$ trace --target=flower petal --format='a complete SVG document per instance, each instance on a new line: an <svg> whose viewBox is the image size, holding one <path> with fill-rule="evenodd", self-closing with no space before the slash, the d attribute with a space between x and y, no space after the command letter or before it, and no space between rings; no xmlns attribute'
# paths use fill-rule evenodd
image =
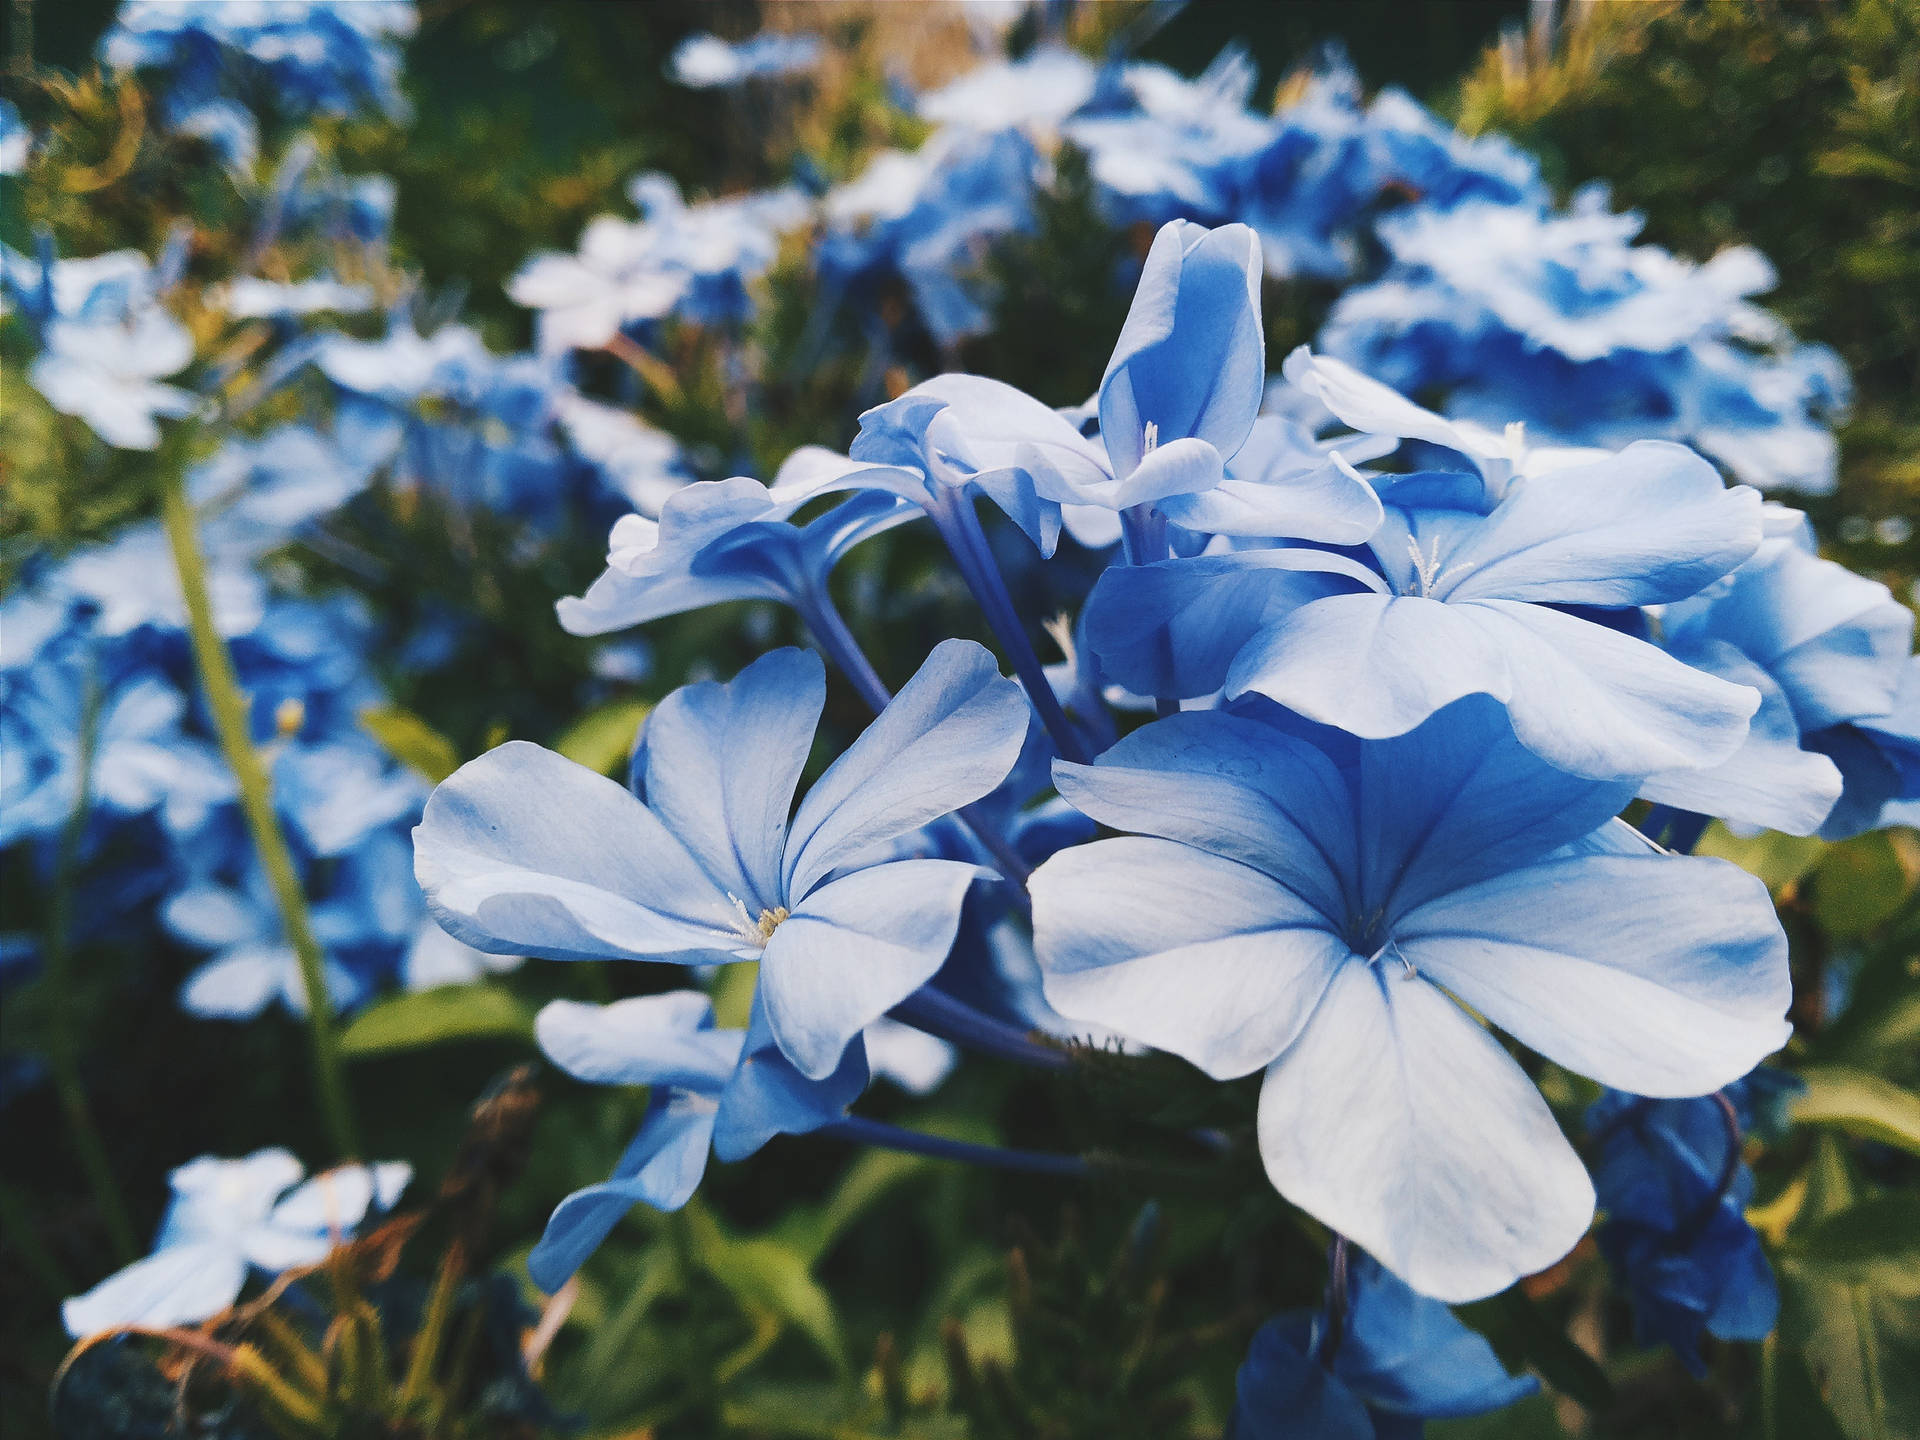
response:
<svg viewBox="0 0 1920 1440"><path fill-rule="evenodd" d="M794 795L825 700L824 664L816 653L785 647L761 656L726 684L706 682L682 686L664 699L648 717L635 756L634 773L641 777L644 803L692 854L721 892L740 898L753 917L782 903L780 866Z"/></svg>
<svg viewBox="0 0 1920 1440"><path fill-rule="evenodd" d="M699 991L677 991L596 1005L566 1000L550 1001L535 1018L535 1037L547 1057L574 1077L593 1084L668 1086L717 1095L738 1062L743 1032L713 1029L711 1001Z"/></svg>
<svg viewBox="0 0 1920 1440"><path fill-rule="evenodd" d="M1351 963L1341 968L1299 1039L1268 1069L1260 1100L1257 1134L1268 1175L1283 1196L1367 1250L1419 1292L1453 1304L1483 1297L1557 1261L1579 1240L1592 1216L1595 1196L1585 1171L1534 1086L1498 1043L1437 989L1399 969Z"/></svg>
<svg viewBox="0 0 1920 1440"><path fill-rule="evenodd" d="M1784 1016L1791 997L1786 941L1763 883L1724 861L1648 854L1643 857L1574 856L1506 873L1431 901L1396 922L1393 932L1404 959L1526 1045L1555 1061L1610 1086L1647 1096L1697 1096L1737 1079L1786 1042L1791 1030Z"/></svg>
<svg viewBox="0 0 1920 1440"><path fill-rule="evenodd" d="M468 763L434 791L414 835L416 876L438 923L456 938L484 951L555 958L732 959L741 942L732 933L733 908L680 842L623 786L534 745L511 741Z"/></svg>
<svg viewBox="0 0 1920 1440"><path fill-rule="evenodd" d="M573 1192L559 1203L528 1259L528 1270L535 1283L551 1294L565 1284L633 1206L643 1202L663 1211L677 1210L691 1197L703 1177L715 1123L713 1102L691 1103L666 1100L656 1102L608 1181Z"/></svg>
<svg viewBox="0 0 1920 1440"><path fill-rule="evenodd" d="M77 1339L124 1326L160 1327L195 1324L228 1309L239 1296L247 1275L247 1262L236 1247L216 1240L166 1248L113 1274L83 1294L63 1301L62 1316L68 1333Z"/></svg>
<svg viewBox="0 0 1920 1440"><path fill-rule="evenodd" d="M1016 683L1001 676L991 654L975 642L953 639L942 642L880 715L811 788L793 821L785 856L785 903L793 907L834 868L849 862L863 850L914 829L990 792L1010 771L1026 736L1028 707Z"/></svg>
<svg viewBox="0 0 1920 1440"><path fill-rule="evenodd" d="M832 1074L852 1039L934 976L951 949L964 899L973 880L985 872L970 864L950 860L918 859L877 865L848 874L814 889L775 931L762 957L759 982L770 1028L782 1050L808 1079L821 1080Z"/></svg>
<svg viewBox="0 0 1920 1440"><path fill-rule="evenodd" d="M1093 1023L1183 1057L1218 1079L1233 1078L1260 1069L1294 1041L1333 974L1350 956L1349 947L1332 933L1324 916L1272 877L1245 865L1166 840L1126 837L1074 847L1049 859L1031 876L1036 950L1048 1003L1070 1019Z"/></svg>
<svg viewBox="0 0 1920 1440"><path fill-rule="evenodd" d="M814 1081L801 1074L774 1040L768 1021L764 997L756 993L741 1061L721 1096L713 1143L715 1156L728 1163L749 1156L776 1135L807 1133L837 1120L865 1088L870 1076L863 1043L848 1044L836 1069L823 1080Z"/></svg>

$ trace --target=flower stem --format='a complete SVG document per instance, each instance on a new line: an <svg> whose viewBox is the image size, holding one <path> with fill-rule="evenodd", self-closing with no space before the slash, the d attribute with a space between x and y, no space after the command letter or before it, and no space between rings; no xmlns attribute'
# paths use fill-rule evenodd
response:
<svg viewBox="0 0 1920 1440"><path fill-rule="evenodd" d="M976 513L973 499L963 488L946 489L941 506L929 514L1021 682L1062 759L1084 764L1089 758L1081 740L1066 717L1019 618Z"/></svg>
<svg viewBox="0 0 1920 1440"><path fill-rule="evenodd" d="M312 929L303 888L273 806L270 777L251 738L248 699L239 687L231 653L216 627L202 552L183 472L177 471L168 479L163 498L163 517L185 601L190 640L220 745L239 786L242 810L276 901L286 938L297 956L306 1002L316 1088L324 1124L334 1150L342 1160L358 1154L354 1125L343 1076L321 950Z"/></svg>
<svg viewBox="0 0 1920 1440"><path fill-rule="evenodd" d="M1313 1356L1324 1369L1331 1369L1344 1339L1350 1302L1350 1243L1344 1235L1334 1233L1329 1248L1324 1327Z"/></svg>
<svg viewBox="0 0 1920 1440"><path fill-rule="evenodd" d="M78 730L74 804L59 839L50 909L45 981L51 1002L49 1048L54 1077L71 1140L94 1197L117 1259L124 1265L139 1256L139 1248L103 1142L92 1117L81 1072L72 987L72 924L73 896L80 851L91 801L91 788L99 735L101 701L98 675L89 656L84 680Z"/></svg>
<svg viewBox="0 0 1920 1440"><path fill-rule="evenodd" d="M1036 1043L1027 1033L927 985L891 1010L892 1017L927 1033L977 1051L1041 1069L1064 1070L1072 1064L1071 1056L1063 1050Z"/></svg>
<svg viewBox="0 0 1920 1440"><path fill-rule="evenodd" d="M1009 1149L953 1140L876 1121L864 1117L846 1116L812 1133L818 1135L993 1168L1029 1173L1083 1178L1090 1171L1085 1159L1075 1155Z"/></svg>

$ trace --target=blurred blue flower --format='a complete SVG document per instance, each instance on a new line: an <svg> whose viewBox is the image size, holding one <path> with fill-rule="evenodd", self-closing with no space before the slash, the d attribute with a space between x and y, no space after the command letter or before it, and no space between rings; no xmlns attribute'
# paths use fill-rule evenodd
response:
<svg viewBox="0 0 1920 1440"><path fill-rule="evenodd" d="M1589 188L1561 215L1532 205L1473 202L1445 210L1422 205L1382 219L1376 229L1395 262L1377 282L1343 294L1320 336L1321 348L1404 392L1444 391L1449 414L1492 426L1520 419L1543 436L1561 443L1615 447L1637 439L1662 438L1693 444L1747 483L1822 492L1833 486L1836 449L1828 424L1845 409L1848 379L1832 351L1796 344L1780 322L1745 298L1772 286L1775 272L1758 251L1738 246L1697 267L1657 247L1632 245L1641 218L1608 212L1605 190Z"/></svg>
<svg viewBox="0 0 1920 1440"><path fill-rule="evenodd" d="M369 1216L391 1208L412 1177L406 1162L342 1166L299 1183L305 1169L290 1152L275 1147L233 1161L204 1156L171 1172L172 1198L152 1253L62 1304L67 1332L77 1339L127 1326L155 1328L198 1324L229 1308L237 1299L252 1268L271 1273L317 1264Z"/></svg>
<svg viewBox="0 0 1920 1440"><path fill-rule="evenodd" d="M1341 1330L1333 1335L1324 1314L1308 1311L1286 1312L1267 1322L1256 1335L1236 1380L1236 1401L1227 1440L1420 1440L1426 1420L1466 1417L1503 1408L1538 1391L1532 1376L1510 1376L1484 1338L1458 1320L1445 1305L1415 1293L1369 1258L1360 1257L1348 1284Z"/></svg>
<svg viewBox="0 0 1920 1440"><path fill-rule="evenodd" d="M605 214L587 224L576 253L539 252L528 259L508 284L508 294L517 303L537 312L538 346L542 353L602 348L629 327L673 316L700 325L738 324L754 314L750 288L769 269L777 254L782 235L807 221L811 207L799 191L789 188L686 204L672 179L650 172L633 179L628 192L644 217L636 222Z"/></svg>
<svg viewBox="0 0 1920 1440"><path fill-rule="evenodd" d="M227 0L122 0L115 23L99 43L100 58L109 68L165 71L168 118L175 126L208 103L231 94L267 101L293 117L316 111L343 115L369 104L398 119L407 109L399 87L400 41L411 35L418 20L411 0L255 0L239 5Z"/></svg>
<svg viewBox="0 0 1920 1440"><path fill-rule="evenodd" d="M813 786L789 827L786 817L824 700L824 668L816 655L786 648L763 656L730 683L683 686L651 713L635 754L634 793L533 745L511 743L470 762L436 790L415 833L417 874L435 915L450 933L480 949L565 959L617 957L699 963L759 959L759 992L771 1033L804 1076L826 1078L863 1027L917 990L944 960L978 866L936 859L867 863L876 846L990 792L1013 764L1026 730L1026 705L980 646L952 639L939 646L883 713Z"/></svg>
<svg viewBox="0 0 1920 1440"><path fill-rule="evenodd" d="M1030 228L1041 162L1033 143L1015 129L984 133L957 126L939 131L915 151L886 150L875 156L856 179L829 192L822 205L826 227L814 251L823 287L860 312L873 314L880 306L879 286L898 276L911 291L918 317L936 344L944 349L987 329L991 319L984 263L995 240Z"/></svg>
<svg viewBox="0 0 1920 1440"><path fill-rule="evenodd" d="M824 48L818 36L803 32L764 31L745 40L730 43L707 31L688 35L675 49L667 66L669 76L680 85L696 89L731 88L747 81L779 78L809 70L818 64Z"/></svg>
<svg viewBox="0 0 1920 1440"><path fill-rule="evenodd" d="M21 174L26 167L34 140L18 109L10 100L0 99L0 177Z"/></svg>
<svg viewBox="0 0 1920 1440"><path fill-rule="evenodd" d="M1786 942L1763 885L1727 863L1657 855L1609 823L1635 785L1584 780L1539 762L1517 741L1499 705L1469 697L1395 740L1363 741L1284 718L1279 726L1220 712L1178 714L1133 732L1091 766L1055 764L1061 796L1102 824L1139 835L1075 846L1032 874L1035 945L1053 1007L1181 1056L1220 1080L1264 1070L1258 1139L1269 1176L1282 1195L1365 1248L1420 1292L1452 1302L1482 1297L1557 1260L1585 1233L1594 1200L1586 1174L1527 1075L1462 1005L1568 1069L1648 1093L1694 1095L1744 1074L1788 1038Z"/></svg>
<svg viewBox="0 0 1920 1440"><path fill-rule="evenodd" d="M1753 1197L1753 1174L1740 1159L1740 1130L1754 1125L1757 1114L1799 1083L1782 1072L1761 1069L1716 1096L1654 1100L1610 1090L1587 1110L1586 1125L1599 1150L1593 1172L1599 1204L1606 1218L1597 1235L1602 1252L1633 1303L1636 1336L1641 1345L1667 1343L1696 1377L1707 1373L1699 1347L1703 1332L1725 1340L1760 1341L1772 1330L1779 1308L1778 1288L1759 1240L1743 1213Z"/></svg>

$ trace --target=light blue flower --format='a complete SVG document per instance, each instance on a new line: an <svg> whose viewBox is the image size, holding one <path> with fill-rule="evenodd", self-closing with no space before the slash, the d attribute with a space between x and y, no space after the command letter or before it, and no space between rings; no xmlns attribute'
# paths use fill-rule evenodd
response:
<svg viewBox="0 0 1920 1440"><path fill-rule="evenodd" d="M817 609L833 566L858 543L915 517L915 509L885 494L866 493L845 500L803 526L791 523L791 517L821 493L807 475L813 457L803 454L784 468L773 488L747 477L688 484L666 496L657 521L636 513L615 523L609 538L608 568L583 596L558 601L559 623L572 634L601 634L714 604L743 599L776 599L810 615Z"/></svg>
<svg viewBox="0 0 1920 1440"><path fill-rule="evenodd" d="M812 210L804 196L792 188L686 203L671 178L649 172L633 179L628 192L644 217L636 222L605 214L587 224L576 253L539 252L528 259L508 284L509 297L537 313L538 349L547 354L604 347L625 329L673 316L701 325L738 324L753 314L751 289L775 260L782 236L807 221Z"/></svg>
<svg viewBox="0 0 1920 1440"><path fill-rule="evenodd" d="M1274 1317L1257 1332L1236 1380L1236 1399L1228 1440L1419 1440L1426 1420L1466 1417L1503 1408L1538 1391L1532 1376L1510 1376L1485 1339L1458 1320L1445 1305L1415 1293L1371 1260L1362 1256L1349 1279L1341 1330L1333 1335L1325 1315L1299 1310Z"/></svg>
<svg viewBox="0 0 1920 1440"><path fill-rule="evenodd" d="M649 716L634 763L635 793L532 745L511 743L470 762L434 792L416 836L416 871L434 914L450 933L479 949L568 959L617 957L705 964L756 958L767 1022L782 1051L811 1079L830 1075L859 1030L919 989L944 960L978 866L939 858L866 864L874 847L988 793L1013 765L1026 731L1027 707L981 646L956 640L942 643L883 713L814 785L789 826L786 815L824 700L824 668L816 655L788 649L771 652L726 685L701 683L676 691Z"/></svg>
<svg viewBox="0 0 1920 1440"><path fill-rule="evenodd" d="M1250 551L1108 569L1090 596L1089 636L1108 676L1138 693L1182 696L1259 693L1313 720L1372 738L1403 734L1456 698L1485 693L1504 703L1523 742L1563 769L1608 779L1718 764L1740 747L1760 695L1685 665L1628 631L1569 611L1620 612L1692 596L1751 557L1761 540L1761 500L1751 489L1726 489L1710 465L1680 447L1649 441L1590 465L1510 478L1497 500L1479 475L1380 476L1386 520L1358 555L1305 547Z"/></svg>
<svg viewBox="0 0 1920 1440"><path fill-rule="evenodd" d="M102 685L91 769L87 777L89 803L101 813L125 818L153 813L175 834L192 831L235 793L233 781L210 744L183 731L187 702L179 690L154 673L134 673ZM81 781L79 762L89 659L82 649L60 647L0 687L0 753L4 754L5 779L0 781L0 847L27 836L55 834L67 824L76 805Z"/></svg>
<svg viewBox="0 0 1920 1440"><path fill-rule="evenodd" d="M418 20L411 0L257 0L241 5L225 0L123 0L114 25L100 41L101 60L111 68L165 70L169 115L175 122L232 85L266 97L295 116L313 110L343 115L369 103L398 118L406 107L399 89L399 41L411 34Z"/></svg>
<svg viewBox="0 0 1920 1440"><path fill-rule="evenodd" d="M249 857L242 864L239 884L211 877L192 878L168 897L161 909L162 924L177 941L212 953L181 985L178 998L182 1010L204 1019L243 1020L255 1018L276 1002L296 1017L307 1014L307 996L297 954L285 937L276 900L258 863ZM324 933L323 974L330 1001L338 1010L351 1010L367 998L368 983L335 956L336 943L363 939L363 915L353 906L350 913L316 904L312 918L317 935Z"/></svg>
<svg viewBox="0 0 1920 1440"><path fill-rule="evenodd" d="M1542 436L1563 443L1615 447L1643 437L1690 443L1747 483L1820 492L1832 489L1836 452L1829 425L1846 407L1848 381L1836 357L1824 348L1797 345L1781 323L1746 298L1773 285L1773 267L1748 246L1725 250L1704 265L1692 265L1657 247L1633 245L1640 217L1608 212L1605 190L1588 189L1567 213L1549 214L1537 206L1475 202L1446 210L1422 205L1382 219L1376 229L1395 262L1376 283L1345 293L1319 338L1320 347L1405 392L1444 391L1448 414L1492 426L1520 419Z"/></svg>
<svg viewBox="0 0 1920 1440"><path fill-rule="evenodd" d="M834 1121L865 1086L868 1072L862 1045L851 1045L828 1075L809 1081L775 1047L758 1002L747 1031L715 1029L710 1001L700 992L680 991L595 1006L561 1000L543 1008L535 1025L540 1046L555 1065L592 1084L653 1087L646 1116L608 1181L574 1192L559 1204L528 1260L530 1274L544 1290L558 1290L636 1203L671 1212L690 1200L704 1174L710 1150L726 1161L743 1159L777 1133L804 1133Z"/></svg>
<svg viewBox="0 0 1920 1440"><path fill-rule="evenodd" d="M0 177L20 174L26 168L34 140L18 109L10 100L0 99Z"/></svg>
<svg viewBox="0 0 1920 1440"><path fill-rule="evenodd" d="M1810 834L1822 828L1842 791L1843 771L1812 737L1871 723L1891 712L1912 647L1914 617L1883 586L1820 558L1804 515L1769 506L1768 537L1751 560L1698 595L1665 607L1661 614L1662 642L1670 652L1698 668L1759 690L1764 699L1745 744L1729 759L1710 769L1655 775L1642 790L1645 797L1677 808L1797 834Z"/></svg>
<svg viewBox="0 0 1920 1440"><path fill-rule="evenodd" d="M998 239L1030 228L1042 161L1032 142L1015 129L987 133L950 126L913 151L883 150L854 180L830 192L821 205L826 227L814 251L823 286L859 310L872 311L880 303L879 286L895 277L904 279L913 296L918 317L937 346L945 349L990 327L990 298L983 266Z"/></svg>
<svg viewBox="0 0 1920 1440"><path fill-rule="evenodd" d="M251 1269L272 1273L319 1263L334 1245L348 1238L369 1215L391 1208L411 1178L411 1167L403 1162L343 1166L300 1182L305 1169L290 1152L275 1147L233 1161L204 1156L171 1172L172 1199L151 1255L114 1274L84 1294L65 1300L61 1311L68 1333L78 1339L127 1326L155 1328L198 1324L226 1310L237 1300Z"/></svg>
<svg viewBox="0 0 1920 1440"><path fill-rule="evenodd" d="M935 125L962 127L986 133L1018 128L1040 141L1057 135L1060 124L1094 97L1097 67L1082 54L1055 44L1041 43L1016 60L996 60L969 71L939 89L920 95L914 105L919 117Z"/></svg>
<svg viewBox="0 0 1920 1440"><path fill-rule="evenodd" d="M697 89L733 88L750 80L778 79L815 68L824 52L819 36L803 32L764 31L745 40L730 43L707 31L688 35L675 49L666 68L671 78L680 85Z"/></svg>
<svg viewBox="0 0 1920 1440"><path fill-rule="evenodd" d="M1279 1193L1370 1252L1421 1293L1454 1302L1485 1296L1559 1259L1585 1232L1594 1204L1588 1177L1525 1073L1462 1005L1567 1069L1645 1094L1696 1095L1744 1074L1788 1037L1786 943L1763 885L1725 863L1656 854L1611 821L1634 784L1587 781L1540 763L1515 738L1497 704L1467 698L1400 738L1368 742L1287 720L1283 728L1220 712L1178 714L1135 731L1091 766L1055 765L1060 794L1103 825L1148 836L1098 841L1056 854L1031 877L1036 950L1054 1008L1179 1055L1221 1080L1264 1069L1258 1143Z"/></svg>
<svg viewBox="0 0 1920 1440"><path fill-rule="evenodd" d="M191 392L159 381L184 369L193 359L193 339L184 326L156 305L129 315L124 322L56 320L44 330L45 347L28 368L28 380L57 411L83 419L106 443L121 449L152 450L160 444L159 418L178 418L194 412L199 403Z"/></svg>

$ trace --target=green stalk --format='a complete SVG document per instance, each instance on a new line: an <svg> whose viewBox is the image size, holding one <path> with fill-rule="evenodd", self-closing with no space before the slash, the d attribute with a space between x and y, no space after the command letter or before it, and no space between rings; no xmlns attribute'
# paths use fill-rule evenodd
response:
<svg viewBox="0 0 1920 1440"><path fill-rule="evenodd" d="M93 1120L82 1077L72 994L72 900L80 849L90 804L101 708L97 673L89 661L84 685L79 723L75 800L60 838L51 903L45 981L50 1002L48 1041L55 1083L75 1151L92 1190L118 1262L128 1264L140 1254L104 1143Z"/></svg>
<svg viewBox="0 0 1920 1440"><path fill-rule="evenodd" d="M185 601L191 643L221 747L237 781L244 815L275 898L286 937L297 955L306 1002L316 1088L326 1130L338 1158L347 1159L359 1153L342 1071L339 1044L326 985L322 952L313 933L302 884L274 810L270 776L251 738L248 698L240 689L229 649L216 628L192 506L186 491L183 471L169 475L163 494L163 517Z"/></svg>

